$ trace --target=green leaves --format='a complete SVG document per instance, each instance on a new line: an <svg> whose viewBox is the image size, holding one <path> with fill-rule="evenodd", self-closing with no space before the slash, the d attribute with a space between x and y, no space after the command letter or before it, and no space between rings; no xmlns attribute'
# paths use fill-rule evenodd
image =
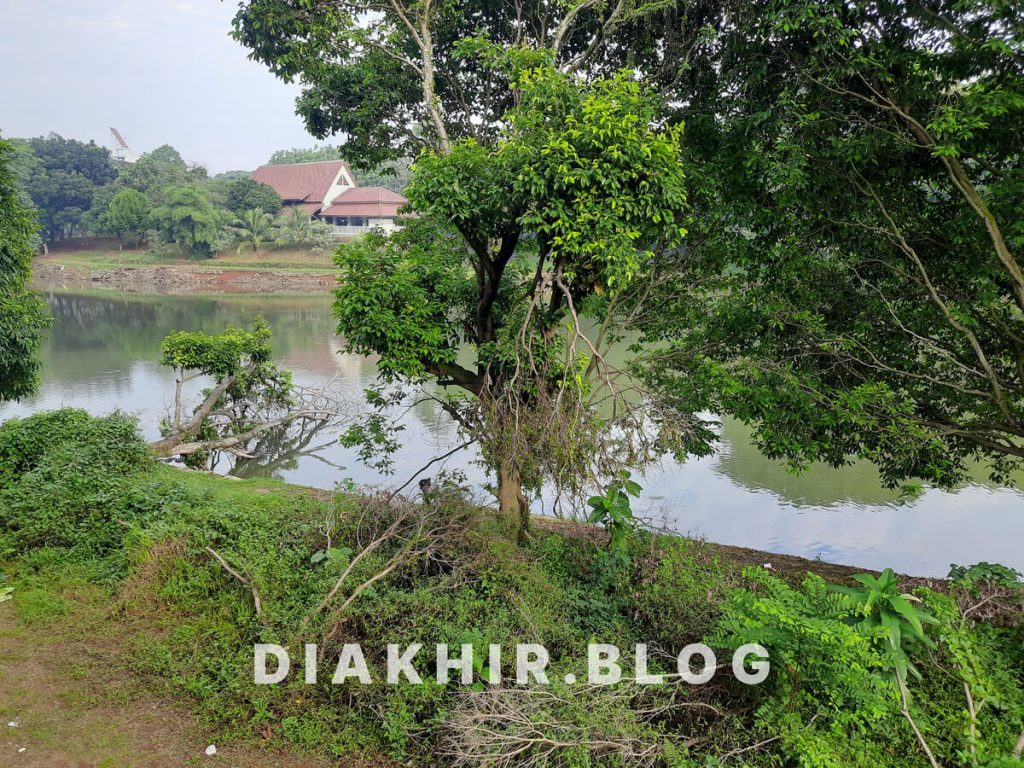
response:
<svg viewBox="0 0 1024 768"><path fill-rule="evenodd" d="M636 525L630 503L630 496L639 497L642 487L631 479L631 474L627 471L622 471L610 482L604 495L590 497L587 503L592 509L588 522L603 524L610 533L609 550L624 553L628 546L629 537L633 534Z"/></svg>
<svg viewBox="0 0 1024 768"><path fill-rule="evenodd" d="M310 561L314 565L325 561L341 571L347 566L354 551L351 547L331 547L325 550L323 549L317 551L311 556Z"/></svg>
<svg viewBox="0 0 1024 768"><path fill-rule="evenodd" d="M474 304L472 283L467 273L468 255L466 248L451 232L433 219L412 220L403 230L390 237L374 232L339 248L336 263L342 272L335 293L334 310L339 332L351 352L380 355L378 368L386 378L403 377L422 381L431 371L440 376L440 366L454 365L460 343L473 340L468 327Z"/></svg>
<svg viewBox="0 0 1024 768"><path fill-rule="evenodd" d="M28 289L32 259L35 249L37 227L33 211L25 205L15 180L12 166L14 153L11 143L0 140L0 401L25 397L35 391L40 367L38 352L45 330L52 320L43 300Z"/></svg>
<svg viewBox="0 0 1024 768"><path fill-rule="evenodd" d="M851 577L863 586L858 588L835 586L833 590L848 597L851 603L862 617L857 623L858 627L868 632L881 629L890 662L899 680L904 681L908 672L920 679L920 673L908 659L906 644L918 641L933 648L935 643L925 634L924 624L937 624L936 618L911 603L920 603L920 599L899 592L897 579L892 569L887 569L877 577L870 574L858 574Z"/></svg>
<svg viewBox="0 0 1024 768"><path fill-rule="evenodd" d="M166 242L178 244L184 252L194 258L208 258L213 256L221 222L221 216L207 198L205 191L197 185L181 185L168 188L165 193L167 202L153 210L151 216L152 223Z"/></svg>
<svg viewBox="0 0 1024 768"><path fill-rule="evenodd" d="M1019 280L994 246L994 232L1002 231L1016 260L1023 246L1017 212L1024 203L1020 138L1024 130L1024 79L1020 71L1020 16L1003 3L956 2L868 4L831 0L790 0L722 7L717 42L692 59L692 86L681 86L675 95L686 105L688 172L696 215L686 256L689 277L666 288L665 334L678 339L680 386L708 395L710 411L733 414L753 426L759 448L800 468L817 460L838 466L856 456L876 463L887 486L918 479L947 489L965 480L971 460L987 461L992 478L1002 483L1019 460L1015 455L1024 410L1014 393L1021 387Z"/></svg>
<svg viewBox="0 0 1024 768"><path fill-rule="evenodd" d="M150 204L146 197L139 191L132 189L123 189L115 194L105 215L102 222L107 229L119 235L126 233L140 233L144 230L149 220L150 210Z"/></svg>
<svg viewBox="0 0 1024 768"><path fill-rule="evenodd" d="M234 222L235 231L239 239L239 252L246 245L251 245L254 251L258 251L263 243L274 238L276 233L272 216L263 210L257 208L253 208L242 213Z"/></svg>
<svg viewBox="0 0 1024 768"><path fill-rule="evenodd" d="M238 373L242 368L267 362L271 353L270 339L271 331L265 320L258 316L251 329L228 328L221 334L215 336L203 332L173 331L163 341L161 347L161 364L189 371L196 371L219 378Z"/></svg>
<svg viewBox="0 0 1024 768"><path fill-rule="evenodd" d="M584 84L549 69L539 68L521 71L516 82L522 94L520 105L509 114L510 130L497 152L515 171L511 190L523 200L522 225L550 243L552 259L565 261L567 273L577 282L588 282L592 290L620 290L639 276L655 245L666 250L677 246L685 234L687 204L681 155L682 126L664 130L655 129L660 101L627 73Z"/></svg>

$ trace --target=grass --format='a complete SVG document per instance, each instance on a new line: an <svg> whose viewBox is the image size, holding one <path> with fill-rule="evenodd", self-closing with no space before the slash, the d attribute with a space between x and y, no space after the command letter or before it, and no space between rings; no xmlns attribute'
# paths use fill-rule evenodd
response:
<svg viewBox="0 0 1024 768"><path fill-rule="evenodd" d="M869 676L883 658L871 639L835 618L835 601L816 587L798 594L764 572L765 556L685 539L639 534L624 552L608 552L606 535L594 526L539 520L525 545L493 509L474 505L457 489L438 481L422 505L341 491L334 494L266 480L240 481L178 470L152 462L125 416L92 418L82 412L64 411L11 420L0 427L0 582L14 586L13 599L0 608L0 717L25 720L24 731L0 733L0 765L24 737L41 758L21 766L75 764L132 766L133 755L161 749L152 765L191 765L211 741L233 766L319 766L329 759L351 768L451 765L445 750L474 748L473 723L508 729L511 739L533 739L537 728L559 747L548 768L705 768L742 751L745 768L803 765L821 768L924 768L925 763L884 679ZM747 688L726 677L710 686L591 689L560 686L567 672L583 679L588 642L607 642L621 647L627 674L634 643L654 642L650 673L666 673L683 644L701 639L730 654L723 630L766 643L780 661L764 688ZM483 659L488 644L541 643L549 652L551 686L532 699L530 689L493 690L528 714L507 724L463 686L434 683L429 652L416 661L425 685L383 684L384 648L388 644L471 644ZM1013 612L1001 626L960 622L952 597L921 591L951 615L942 626L957 653L971 652L969 671L1004 707L984 712L985 754L1007 754L1024 724L1022 594L1012 592ZM960 669L944 646L917 659L926 679L913 685L917 714L948 768L966 765L959 735L964 729ZM278 643L290 649L296 674L305 642L318 642L323 657L318 684L304 685L298 673L275 687L253 684L252 643ZM362 644L374 683L331 685L330 676L342 645ZM770 556L780 576L790 583L825 565ZM437 537L424 555L401 559L425 529ZM623 758L636 743L660 753L654 762ZM522 760L463 762L517 768L531 764L529 751ZM335 585L342 589L327 611L314 610ZM374 549L368 544L388 530L402 531ZM832 662L836 649L857 662L843 667ZM513 675L514 659L503 653L501 675Z"/></svg>
<svg viewBox="0 0 1024 768"><path fill-rule="evenodd" d="M78 272L107 271L145 268L168 267L190 271L218 271L223 270L288 272L297 273L324 274L334 272L330 252L316 253L309 251L281 250L245 251L241 253L231 250L220 253L208 260L193 260L171 254L146 249L132 250L58 250L37 258L39 263L62 266L66 269Z"/></svg>
<svg viewBox="0 0 1024 768"><path fill-rule="evenodd" d="M216 742L216 733L198 721L185 707L153 694L131 670L123 616L117 609L117 591L108 585L95 583L95 575L85 568L67 565L59 569L45 568L24 579L27 585L13 601L0 608L0 764L31 768L51 768L56 765L87 765L99 768L148 768L155 765L194 766L245 766L249 768L323 768L321 761L251 740L234 745L219 745L217 757L205 756L206 745ZM58 614L38 610L42 595L48 596L44 603L58 602L65 608Z"/></svg>

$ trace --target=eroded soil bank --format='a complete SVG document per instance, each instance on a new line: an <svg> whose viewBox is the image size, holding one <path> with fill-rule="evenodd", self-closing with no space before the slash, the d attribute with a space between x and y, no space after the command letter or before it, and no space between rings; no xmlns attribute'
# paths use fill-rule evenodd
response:
<svg viewBox="0 0 1024 768"><path fill-rule="evenodd" d="M249 293L253 294L310 292L315 293L330 291L336 283L333 275L313 272L234 269L180 265L156 267L125 267L113 269L87 270L63 265L54 260L39 260L35 263L33 284L37 291L98 288L141 293L156 293L178 295L205 293Z"/></svg>

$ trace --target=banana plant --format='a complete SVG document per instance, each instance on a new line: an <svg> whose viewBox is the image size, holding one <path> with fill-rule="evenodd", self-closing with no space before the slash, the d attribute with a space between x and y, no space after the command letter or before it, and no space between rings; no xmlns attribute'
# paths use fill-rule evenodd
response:
<svg viewBox="0 0 1024 768"><path fill-rule="evenodd" d="M930 647L935 647L934 643L925 633L924 625L938 623L937 619L919 607L920 599L912 595L900 592L897 579L892 569L887 569L877 577L867 573L854 575L853 579L859 583L860 587L833 586L835 591L845 595L856 606L859 619L854 622L858 628L870 633L881 635L897 678L901 684L905 682L908 673L920 680L921 675L911 662L905 647L914 642L920 642Z"/></svg>

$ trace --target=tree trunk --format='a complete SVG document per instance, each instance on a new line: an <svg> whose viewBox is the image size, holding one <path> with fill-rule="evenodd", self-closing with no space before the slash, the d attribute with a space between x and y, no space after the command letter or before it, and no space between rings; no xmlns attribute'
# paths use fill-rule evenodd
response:
<svg viewBox="0 0 1024 768"><path fill-rule="evenodd" d="M521 480L516 476L504 465L499 465L498 472L498 487L497 494L501 515L512 522L517 526L517 532L520 543L524 542L529 532L530 515L528 502L523 492Z"/></svg>

